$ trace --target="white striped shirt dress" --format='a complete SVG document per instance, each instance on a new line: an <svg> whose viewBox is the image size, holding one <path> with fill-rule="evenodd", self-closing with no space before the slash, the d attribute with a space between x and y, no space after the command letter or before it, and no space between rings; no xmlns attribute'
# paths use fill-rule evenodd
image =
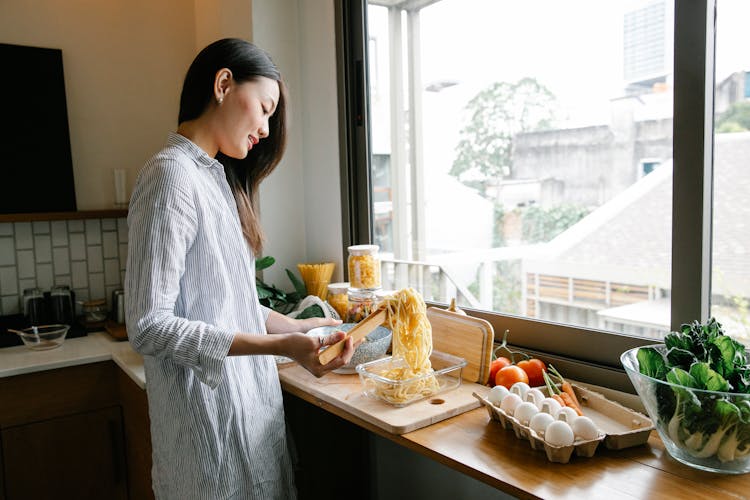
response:
<svg viewBox="0 0 750 500"><path fill-rule="evenodd" d="M226 356L236 331L266 335L265 322L270 311L259 304L255 284L254 257L242 234L235 202L221 164L185 137L172 132L164 149L152 157L140 172L131 197L128 216L129 244L125 286L127 327L130 343L144 358L153 450L153 488L158 499L290 499L296 496L286 433L281 389L273 356Z"/></svg>

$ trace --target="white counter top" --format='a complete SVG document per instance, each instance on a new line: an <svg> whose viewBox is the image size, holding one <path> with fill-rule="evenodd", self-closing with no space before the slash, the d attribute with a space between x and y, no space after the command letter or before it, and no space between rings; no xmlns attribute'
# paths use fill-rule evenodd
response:
<svg viewBox="0 0 750 500"><path fill-rule="evenodd" d="M140 388L145 389L145 374L142 356L133 350L128 341L117 341L105 332L93 332L84 337L68 339L59 348L43 351L34 351L22 346L9 347L0 349L0 377L8 377L16 375L97 362L113 360Z"/></svg>

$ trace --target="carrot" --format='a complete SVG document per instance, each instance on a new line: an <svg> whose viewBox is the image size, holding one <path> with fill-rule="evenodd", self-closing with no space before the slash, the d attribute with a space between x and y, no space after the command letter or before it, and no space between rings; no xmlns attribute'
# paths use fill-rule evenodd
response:
<svg viewBox="0 0 750 500"><path fill-rule="evenodd" d="M543 377L548 390L549 397L555 399L563 407L568 406L565 401L561 396L561 392L559 388L557 388L551 379L549 375L545 372L543 372Z"/></svg>
<svg viewBox="0 0 750 500"><path fill-rule="evenodd" d="M583 414L581 406L576 396L571 384L565 380L557 370L550 364L549 369L552 373L560 382L562 390L562 393L567 394L573 404L568 406L574 406L577 411L582 415Z"/></svg>
<svg viewBox="0 0 750 500"><path fill-rule="evenodd" d="M559 396L566 404L566 406L570 407L575 410L577 415L582 416L583 414L581 409L572 399L569 393L565 392L561 392Z"/></svg>

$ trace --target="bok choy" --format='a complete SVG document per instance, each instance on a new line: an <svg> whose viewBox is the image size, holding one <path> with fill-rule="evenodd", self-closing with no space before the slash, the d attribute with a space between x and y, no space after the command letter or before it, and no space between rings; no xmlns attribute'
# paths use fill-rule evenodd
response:
<svg viewBox="0 0 750 500"><path fill-rule="evenodd" d="M703 324L696 322L682 325L679 331L665 335L665 350L649 347L641 347L636 354L641 374L666 382L672 385L660 384L656 387L656 399L659 418L673 441L692 455L698 458L716 457L722 462L731 461L750 454L750 367L744 345L724 334L720 323L713 318ZM748 393L747 399L741 396Z"/></svg>

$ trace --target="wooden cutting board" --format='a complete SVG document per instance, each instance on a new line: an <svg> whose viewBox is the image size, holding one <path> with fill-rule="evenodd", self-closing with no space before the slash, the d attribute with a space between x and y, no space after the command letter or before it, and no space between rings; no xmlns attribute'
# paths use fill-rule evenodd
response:
<svg viewBox="0 0 750 500"><path fill-rule="evenodd" d="M296 363L279 365L279 377L285 390L295 393L315 396L317 406L325 408L329 405L346 411L392 434L404 434L460 414L480 406L480 401L471 394L476 392L486 397L489 393L489 387L464 382L457 388L411 404L401 408L397 408L377 399L364 395L358 374L342 375L331 372L318 379Z"/></svg>
<svg viewBox="0 0 750 500"><path fill-rule="evenodd" d="M128 340L126 325L117 323L111 320L107 320L105 324L105 328L108 333L114 338L119 341Z"/></svg>
<svg viewBox="0 0 750 500"><path fill-rule="evenodd" d="M430 306L427 310L427 316L432 328L433 349L464 358L467 362L467 366L463 368L462 377L465 381L484 385L488 381L494 337L494 330L491 324L485 320Z"/></svg>

